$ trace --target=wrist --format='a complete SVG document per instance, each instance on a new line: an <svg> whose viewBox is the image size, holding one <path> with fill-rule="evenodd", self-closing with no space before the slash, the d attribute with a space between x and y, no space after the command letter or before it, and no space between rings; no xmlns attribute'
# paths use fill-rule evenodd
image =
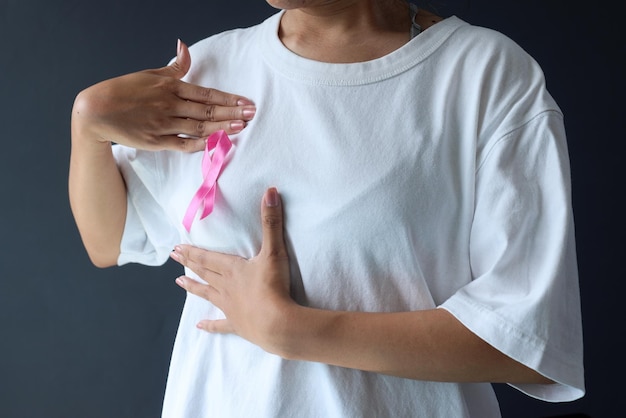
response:
<svg viewBox="0 0 626 418"><path fill-rule="evenodd" d="M326 341L328 334L325 330L331 329L335 316L336 312L317 309L301 306L294 302L284 307L281 313L280 320L273 336L274 353L288 360L297 360L314 361L319 353L319 345Z"/></svg>
<svg viewBox="0 0 626 418"><path fill-rule="evenodd" d="M303 307L292 301L292 303L286 303L280 308L269 332L270 336L270 342L268 351L285 359L292 360L301 359L301 345L307 343L304 341L307 337L303 334L309 331L306 324L307 318L307 308Z"/></svg>

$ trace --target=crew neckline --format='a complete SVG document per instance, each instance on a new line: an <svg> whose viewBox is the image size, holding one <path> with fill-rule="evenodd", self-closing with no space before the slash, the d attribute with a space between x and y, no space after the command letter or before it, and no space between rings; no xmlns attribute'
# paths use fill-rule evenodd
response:
<svg viewBox="0 0 626 418"><path fill-rule="evenodd" d="M434 51L456 30L467 23L455 16L448 17L415 37L401 47L382 57L372 60L354 63L331 63L318 61L300 56L288 49L279 38L278 34L279 26L284 11L283 9L266 20L262 26L262 35L260 39L260 46L265 62L275 71L288 78L307 83L323 85L356 85L374 83L397 75L413 67L425 59Z"/></svg>

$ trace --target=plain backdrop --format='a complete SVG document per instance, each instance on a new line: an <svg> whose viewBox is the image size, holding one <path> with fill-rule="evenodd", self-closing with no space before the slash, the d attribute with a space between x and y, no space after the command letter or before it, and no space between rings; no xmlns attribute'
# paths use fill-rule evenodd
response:
<svg viewBox="0 0 626 418"><path fill-rule="evenodd" d="M3 44L0 60L0 210L0 418L60 417L159 417L171 349L184 296L173 280L182 270L171 262L160 268L133 265L102 270L90 265L72 218L67 197L67 177L70 143L70 113L74 97L82 89L104 79L147 68L163 66L174 56L177 37L190 44L222 30L253 25L275 12L262 0L153 1L135 0L79 1L70 0L0 0L0 38ZM622 393L625 317L621 298L626 277L621 264L625 256L624 229L624 99L625 53L622 18L607 2L598 8L580 8L565 0L524 1L435 1L441 15L455 14L472 23L496 29L513 38L541 63L550 90L564 112L571 160L584 327L587 396L573 403L551 404L531 399L504 385L496 385L504 417L547 417L578 413L594 417L624 417L626 404Z"/></svg>

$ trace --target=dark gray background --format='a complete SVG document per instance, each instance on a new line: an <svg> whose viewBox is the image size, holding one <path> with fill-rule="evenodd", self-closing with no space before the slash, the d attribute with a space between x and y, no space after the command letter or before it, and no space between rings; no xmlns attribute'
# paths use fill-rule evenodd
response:
<svg viewBox="0 0 626 418"><path fill-rule="evenodd" d="M134 266L99 270L89 263L72 219L67 198L70 111L74 97L82 89L98 81L141 69L162 66L174 55L177 37L192 43L214 33L234 27L252 25L275 11L262 0L151 1L137 0L79 1L67 0L0 0L0 38L3 44L0 60L0 124L1 130L0 185L2 193L0 227L0 417L159 417L170 353L184 294L172 281L181 271L172 262L161 268ZM624 177L621 171L624 149L624 48L621 18L605 4L599 9L574 8L569 1L455 1L439 6L442 14L456 14L468 21L500 30L520 43L544 68L549 88L566 115L572 170L585 336L585 360L588 394L580 401L562 404L548 404L528 398L502 385L497 386L504 417L545 417L582 412L594 417L623 416L626 403L620 389L625 370L623 361L624 319L621 300L625 276L619 263L624 255Z"/></svg>

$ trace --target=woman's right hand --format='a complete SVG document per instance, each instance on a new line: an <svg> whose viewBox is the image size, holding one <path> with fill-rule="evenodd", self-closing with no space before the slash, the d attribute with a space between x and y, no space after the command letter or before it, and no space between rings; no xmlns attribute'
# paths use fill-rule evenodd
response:
<svg viewBox="0 0 626 418"><path fill-rule="evenodd" d="M108 143L112 142L147 150L177 150L191 152L203 150L205 145L202 139L221 128L229 134L239 133L254 116L256 108L248 98L183 82L181 78L189 71L191 59L187 46L179 40L176 60L171 65L157 69L146 70L103 81L84 90L76 98L72 114L73 131L85 140L94 140Z"/></svg>

